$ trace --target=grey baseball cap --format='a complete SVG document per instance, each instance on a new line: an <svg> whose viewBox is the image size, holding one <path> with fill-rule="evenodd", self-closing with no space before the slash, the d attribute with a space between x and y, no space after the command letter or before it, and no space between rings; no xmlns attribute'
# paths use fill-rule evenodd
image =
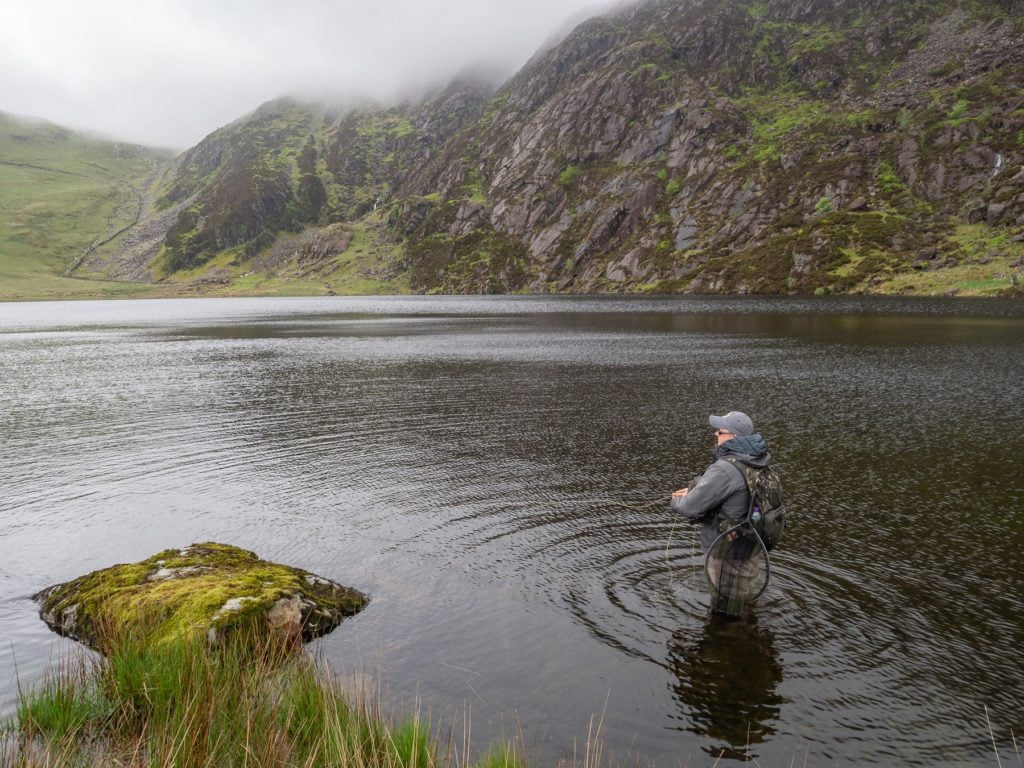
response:
<svg viewBox="0 0 1024 768"><path fill-rule="evenodd" d="M751 419L744 413L737 411L731 411L723 416L710 415L709 420L710 425L715 428L730 432L737 436L748 436L754 433L754 427Z"/></svg>

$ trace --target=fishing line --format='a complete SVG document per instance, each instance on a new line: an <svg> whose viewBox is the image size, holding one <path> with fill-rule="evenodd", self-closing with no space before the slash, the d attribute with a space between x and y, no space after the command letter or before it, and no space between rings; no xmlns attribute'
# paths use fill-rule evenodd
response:
<svg viewBox="0 0 1024 768"><path fill-rule="evenodd" d="M678 520L674 517L666 542L665 551L664 555L670 578L669 580L668 589L670 595L674 595L674 585L675 571L671 563L669 552L671 542Z"/></svg>
<svg viewBox="0 0 1024 768"><path fill-rule="evenodd" d="M671 545L675 531L679 523L679 516L674 514L664 549L664 558L669 577L669 581L666 589L667 593L665 601L670 602L675 596L675 581L676 569L673 564L670 554ZM599 504L633 510L644 510L662 506L671 501L672 496L668 495L652 501L644 502L627 502L619 500L608 499L598 500ZM694 560L691 565L687 579L687 583L691 583L698 569L698 564ZM691 547L695 549L698 545L697 538L697 530L694 526L691 535Z"/></svg>

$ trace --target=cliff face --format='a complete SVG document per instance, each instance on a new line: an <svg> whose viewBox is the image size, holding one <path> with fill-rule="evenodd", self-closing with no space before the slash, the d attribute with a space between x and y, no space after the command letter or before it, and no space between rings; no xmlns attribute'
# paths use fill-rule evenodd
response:
<svg viewBox="0 0 1024 768"><path fill-rule="evenodd" d="M240 266L268 250L282 232L334 226L367 236L393 257L390 269L404 271L414 291L466 292L642 290L760 292L879 290L922 290L951 274L1009 291L1024 250L1024 2L983 0L968 3L874 0L650 1L582 24L559 44L541 53L496 92L480 84L459 82L419 104L331 112L278 101L215 133L181 157L166 180L161 206L180 208L153 258L163 275L205 264L228 251ZM342 256L329 248L319 258L327 263ZM266 264L282 269L285 256Z"/></svg>

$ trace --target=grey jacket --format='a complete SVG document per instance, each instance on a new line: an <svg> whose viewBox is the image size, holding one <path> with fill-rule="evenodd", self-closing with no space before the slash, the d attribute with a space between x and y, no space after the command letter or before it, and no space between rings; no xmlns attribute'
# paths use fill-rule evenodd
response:
<svg viewBox="0 0 1024 768"><path fill-rule="evenodd" d="M724 519L738 521L746 515L749 506L750 496L743 474L728 462L724 460L724 456L732 456L749 465L760 467L767 466L770 461L767 445L759 433L748 436L734 438L720 445L716 451L716 461L698 478L692 482L687 496L672 498L671 509L686 518L690 523L702 523L701 540L702 550L706 552L720 533L719 526Z"/></svg>

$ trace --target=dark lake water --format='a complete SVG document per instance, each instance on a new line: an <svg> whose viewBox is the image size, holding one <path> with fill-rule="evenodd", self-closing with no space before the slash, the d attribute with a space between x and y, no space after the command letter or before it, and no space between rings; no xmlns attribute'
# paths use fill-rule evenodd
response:
<svg viewBox="0 0 1024 768"><path fill-rule="evenodd" d="M0 704L9 714L17 675L27 684L68 644L47 632L27 595L90 570L206 539L234 543L368 591L372 604L321 643L320 650L338 672L387 680L389 700L406 707L418 698L435 723L459 722L468 708L478 744L521 732L543 763L583 745L591 716L603 716L606 753L624 762L701 765L753 757L762 765L988 765L1017 763L1013 742L1024 735L1024 303L952 300L829 300L419 297L38 303L0 305ZM656 502L705 468L714 445L706 415L736 408L749 412L767 439L789 495L792 528L773 560L774 578L748 621L711 621L695 533Z"/></svg>

